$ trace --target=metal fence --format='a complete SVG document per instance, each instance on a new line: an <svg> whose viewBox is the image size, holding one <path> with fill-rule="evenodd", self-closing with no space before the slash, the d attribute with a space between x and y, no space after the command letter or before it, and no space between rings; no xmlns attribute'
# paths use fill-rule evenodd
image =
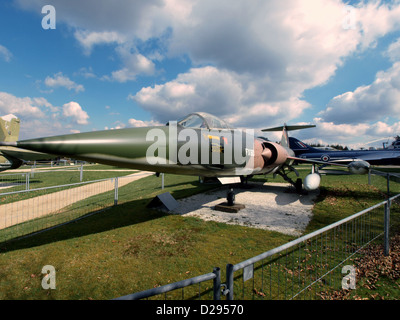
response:
<svg viewBox="0 0 400 320"><path fill-rule="evenodd" d="M8 192L0 194L1 205L0 206L0 242L2 242L36 232L71 221L88 213L98 211L114 205L115 201L115 188L118 178L112 178L86 182L40 188L18 191Z"/></svg>
<svg viewBox="0 0 400 320"><path fill-rule="evenodd" d="M47 187L33 188L31 183L30 188L24 188L21 190L4 192L8 189L3 189L0 195L0 243L23 236L34 233L59 225L66 223L91 213L95 213L118 204L118 189L140 177L150 174L141 172L132 174L127 176L108 178L84 182L79 182ZM35 172L35 177L38 173L39 172Z"/></svg>
<svg viewBox="0 0 400 320"><path fill-rule="evenodd" d="M227 300L240 299L250 299L257 300L266 299L271 300L324 299L327 292L342 289L344 277L349 269L354 268L351 260L360 250L379 238L383 238L385 255L389 253L390 210L393 202L400 197L399 194L384 201L344 219L245 261L235 264L227 264L225 274L225 284L219 279L203 288L194 285L214 278L213 273L208 274L140 292L118 298L123 300L140 299L155 297L161 299L188 299L220 299L221 293ZM385 174L389 191L389 183L390 177ZM210 297L210 292L215 293Z"/></svg>
<svg viewBox="0 0 400 320"><path fill-rule="evenodd" d="M167 293L181 289L182 289L179 295L178 293L179 298L183 300L186 298L194 299L196 298L201 299L205 297L215 300L220 300L221 292L221 273L220 268L214 268L213 272L188 279L167 285L162 286L136 293L135 293L118 298L114 300L137 300L154 296L159 295L163 295L163 297L166 301L168 298ZM213 280L212 291L209 286L206 291L202 291L200 286L201 284ZM194 291L185 294L185 288L195 285L199 285L198 288L197 293ZM210 292L212 292L212 298L208 297ZM176 294L172 297L176 300L177 296Z"/></svg>
<svg viewBox="0 0 400 320"><path fill-rule="evenodd" d="M343 275L341 266L346 265L355 254L370 243L380 237L384 236L385 249L388 253L389 243L389 219L391 202L400 196L400 194L342 220L257 256L234 265L228 264L226 268L226 285L228 292L227 297L228 301L235 298L244 299L277 299L281 300L296 299L316 299L323 298L325 292L332 290L340 290L342 286Z"/></svg>
<svg viewBox="0 0 400 320"><path fill-rule="evenodd" d="M341 289L343 276L341 267L351 263L350 259L360 250L376 239L383 236L385 243L385 252L388 253L390 210L392 204L400 194L345 219L240 263L227 265L222 275L220 268L216 268L210 273L145 291L131 294L117 299L140 299L152 297L164 299L196 299L219 300L222 296L228 300L235 299L316 299L323 298L326 291ZM113 178L48 187L6 192L0 193L0 242L6 241L71 221L82 216L111 207L118 203L118 188L134 180L131 176ZM386 175L388 190L391 177ZM139 177L146 173L138 173ZM225 276L225 282L220 281Z"/></svg>
<svg viewBox="0 0 400 320"><path fill-rule="evenodd" d="M77 173L72 176L71 183L82 182L83 180L83 165L79 165L75 166L46 167L38 167L37 169L35 165L28 169L24 169L17 173L4 173L0 175L0 193L6 193L10 188L13 191L28 191L31 189L36 189L36 184L39 182L37 181L45 179L48 183L52 180L51 177L52 175L67 172L71 173L73 172ZM54 181L54 185L57 185L57 181Z"/></svg>

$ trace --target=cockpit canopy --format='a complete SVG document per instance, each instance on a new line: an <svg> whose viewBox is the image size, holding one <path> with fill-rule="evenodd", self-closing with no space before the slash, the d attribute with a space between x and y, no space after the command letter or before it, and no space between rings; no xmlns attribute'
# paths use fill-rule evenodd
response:
<svg viewBox="0 0 400 320"><path fill-rule="evenodd" d="M178 121L178 125L188 128L195 128L216 129L231 129L231 128L226 122L222 120L217 117L207 113L201 112L197 112L195 113L191 113L181 120Z"/></svg>

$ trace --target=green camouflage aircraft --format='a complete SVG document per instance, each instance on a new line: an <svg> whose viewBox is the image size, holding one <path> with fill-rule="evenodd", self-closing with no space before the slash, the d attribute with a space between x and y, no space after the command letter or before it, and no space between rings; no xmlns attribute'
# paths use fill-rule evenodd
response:
<svg viewBox="0 0 400 320"><path fill-rule="evenodd" d="M0 146L0 171L19 168L25 161L30 161L50 159L56 157L52 155L22 149L11 146ZM4 144L12 144L18 140L20 128L20 119L19 119L13 115L7 115L0 118L0 141L4 142Z"/></svg>
<svg viewBox="0 0 400 320"><path fill-rule="evenodd" d="M311 126L285 126L267 130L283 130L281 143L275 143L254 136L254 130L241 130L232 128L222 120L207 113L198 112L190 114L179 121L171 121L164 126L143 127L91 132L63 135L19 141L6 142L2 144L39 152L74 158L80 160L161 173L192 175L203 177L216 177L223 183L230 184L240 182L241 178L262 174L279 174L294 185L299 191L302 187L302 181L298 178L295 183L286 174L290 172L298 174L292 166L295 159L302 162L321 163L317 161L312 161L296 158L293 151L289 148L287 131L307 128ZM304 189L311 190L318 188L320 181L320 175L313 172L304 179ZM367 173L369 169L369 164L361 161L347 166L352 173Z"/></svg>

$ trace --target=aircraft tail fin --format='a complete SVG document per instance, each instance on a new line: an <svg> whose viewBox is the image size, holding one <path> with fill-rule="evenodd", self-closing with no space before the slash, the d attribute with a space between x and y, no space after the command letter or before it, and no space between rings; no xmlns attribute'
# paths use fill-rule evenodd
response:
<svg viewBox="0 0 400 320"><path fill-rule="evenodd" d="M297 139L293 137L289 137L289 147L294 151L296 155L299 155L306 152L309 153L321 152L320 150L316 149Z"/></svg>
<svg viewBox="0 0 400 320"><path fill-rule="evenodd" d="M286 147L290 148L289 138L288 135L288 131L298 130L303 129L309 128L316 127L315 125L295 125L287 126L285 123L283 126L275 127L274 128L262 129L261 131L265 132L270 131L282 131L281 145L284 147Z"/></svg>
<svg viewBox="0 0 400 320"><path fill-rule="evenodd" d="M20 128L20 119L11 114L6 116L0 117L0 141L7 142L14 142L18 140Z"/></svg>

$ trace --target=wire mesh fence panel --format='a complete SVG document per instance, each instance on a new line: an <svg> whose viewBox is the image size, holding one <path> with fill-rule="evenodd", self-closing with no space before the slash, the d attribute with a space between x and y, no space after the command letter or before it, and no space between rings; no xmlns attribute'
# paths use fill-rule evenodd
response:
<svg viewBox="0 0 400 320"><path fill-rule="evenodd" d="M115 183L115 179L107 179L89 183L81 183L56 187L44 188L39 190L4 194L0 195L1 199L4 204L0 205L0 241L5 241L35 232L67 222L92 212L95 212L114 205ZM15 199L17 195L17 201L9 202L7 198L10 197ZM18 200L18 197L23 198L23 200Z"/></svg>
<svg viewBox="0 0 400 320"><path fill-rule="evenodd" d="M0 175L0 192L7 192L8 190L17 191L23 190L27 190L29 185L29 173L17 173L15 174L4 174Z"/></svg>
<svg viewBox="0 0 400 320"><path fill-rule="evenodd" d="M238 266L233 278L233 285L234 299L250 299L287 300L291 299L302 300L325 299L327 292L341 289L343 277L342 268L347 265L353 267L351 258L355 256L359 250L383 235L384 204L377 207L370 209L355 217L317 234L302 241L303 237L296 240L293 245L288 244L281 250L264 258L249 264L244 267Z"/></svg>

